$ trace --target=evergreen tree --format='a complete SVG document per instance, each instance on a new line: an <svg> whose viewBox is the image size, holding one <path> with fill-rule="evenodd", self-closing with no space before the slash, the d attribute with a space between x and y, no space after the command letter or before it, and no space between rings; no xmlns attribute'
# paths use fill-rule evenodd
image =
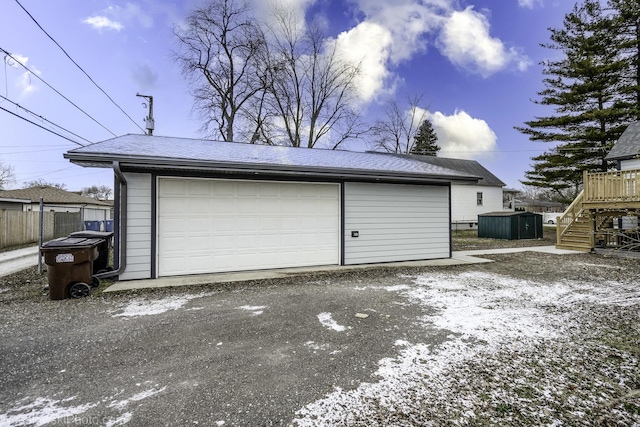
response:
<svg viewBox="0 0 640 427"><path fill-rule="evenodd" d="M553 189L562 200L573 200L581 185L583 171L606 171L609 167L604 158L632 118L635 108L629 104L622 93L628 74L628 64L621 55L618 42L619 38L612 29L616 23L604 13L598 0L585 0L584 4L574 6L573 11L565 16L563 29L551 29L551 43L542 46L562 52L562 58L543 62L546 77L543 81L545 89L538 93L541 98L536 104L554 106L555 114L525 122L526 127L515 127L521 132L529 136L530 140L557 143L554 148L532 159L535 163L533 170L526 172L523 184L536 187Z"/></svg>
<svg viewBox="0 0 640 427"><path fill-rule="evenodd" d="M626 64L628 69L624 76L624 84L621 89L621 94L627 98L627 102L633 105L635 112L635 119L640 120L640 3L636 0L608 0L608 7L612 13L611 24L611 29L618 37L616 43L619 47L623 60Z"/></svg>
<svg viewBox="0 0 640 427"><path fill-rule="evenodd" d="M437 152L442 148L437 145L437 136L430 120L426 118L420 125L414 137L414 143L410 153L412 154L433 156L437 156Z"/></svg>

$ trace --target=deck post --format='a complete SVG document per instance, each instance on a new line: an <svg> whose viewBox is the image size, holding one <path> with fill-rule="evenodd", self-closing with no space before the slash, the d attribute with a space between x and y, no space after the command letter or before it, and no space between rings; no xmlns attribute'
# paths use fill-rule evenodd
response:
<svg viewBox="0 0 640 427"><path fill-rule="evenodd" d="M583 200L588 202L589 198L590 200L588 186L589 188L588 182L589 178L588 177L588 172L587 170L583 170L583 187L585 199Z"/></svg>

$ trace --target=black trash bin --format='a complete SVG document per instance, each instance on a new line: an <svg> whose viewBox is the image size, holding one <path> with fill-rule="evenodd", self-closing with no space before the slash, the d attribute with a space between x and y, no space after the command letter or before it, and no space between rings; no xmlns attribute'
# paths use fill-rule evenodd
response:
<svg viewBox="0 0 640 427"><path fill-rule="evenodd" d="M114 234L112 231L108 232L86 230L70 233L69 238L85 238L102 239L103 241L98 247L98 257L93 264L92 274L108 271L112 269L109 265L109 249L111 245L111 240Z"/></svg>
<svg viewBox="0 0 640 427"><path fill-rule="evenodd" d="M53 240L43 244L41 250L44 257L48 272L49 292L50 299L55 300L65 299L70 297L78 298L89 295L91 285L99 281L92 275L93 264L98 256L98 247L103 241L102 239L80 238L67 237Z"/></svg>

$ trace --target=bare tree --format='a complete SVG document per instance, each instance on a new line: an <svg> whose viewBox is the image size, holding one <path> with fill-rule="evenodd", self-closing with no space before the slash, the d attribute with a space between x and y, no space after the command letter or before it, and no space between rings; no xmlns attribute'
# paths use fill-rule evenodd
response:
<svg viewBox="0 0 640 427"><path fill-rule="evenodd" d="M425 121L427 110L420 107L422 96L407 97L407 107L402 107L395 99L388 102L384 109L384 117L376 121L371 130L375 140L375 149L381 151L396 153L408 154L413 151L416 140L415 138L417 134L421 124Z"/></svg>
<svg viewBox="0 0 640 427"><path fill-rule="evenodd" d="M181 64L185 74L190 78L193 85L192 93L195 98L194 110L198 112L204 121L202 130L208 136L221 138L226 141L233 141L238 136L245 138L256 134L254 117L246 115L248 103L265 89L264 67L258 62L263 56L265 41L262 33L249 6L241 0L208 0L205 4L190 13L184 26L174 28L174 33L179 42L179 51L174 53L174 58Z"/></svg>
<svg viewBox="0 0 640 427"><path fill-rule="evenodd" d="M83 188L81 191L81 195L87 197L93 198L97 200L109 200L112 194L112 189L109 187L104 185L98 186L94 185L92 186Z"/></svg>
<svg viewBox="0 0 640 427"><path fill-rule="evenodd" d="M63 190L66 190L66 184L62 183L58 183L48 182L42 178L38 178L40 179L30 181L25 184L25 188L48 186L56 188Z"/></svg>
<svg viewBox="0 0 640 427"><path fill-rule="evenodd" d="M15 182L15 177L12 165L6 165L0 162L0 190L5 189L9 185Z"/></svg>
<svg viewBox="0 0 640 427"><path fill-rule="evenodd" d="M264 32L268 34L269 46L267 70L270 96L267 101L271 115L270 126L265 132L272 135L268 140L281 142L291 146L313 148L321 140L327 147L335 149L346 140L359 135L359 115L352 106L355 99L355 81L360 71L359 66L340 58L337 52L335 43L329 43L320 26L313 24L307 25L294 14L281 8L273 10L274 22Z"/></svg>

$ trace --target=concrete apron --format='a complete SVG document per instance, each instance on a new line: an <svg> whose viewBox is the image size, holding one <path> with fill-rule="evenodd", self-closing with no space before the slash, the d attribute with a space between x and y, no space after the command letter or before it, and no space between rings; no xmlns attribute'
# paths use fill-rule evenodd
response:
<svg viewBox="0 0 640 427"><path fill-rule="evenodd" d="M488 254L497 254L532 251L555 254L578 254L583 252L556 249L555 246L542 246L540 247L510 248L506 249L462 251L453 253L451 258L431 260L396 262L358 265L340 266L336 265L265 270L207 274L183 276L165 277L154 279L145 279L117 282L103 291L106 292L114 292L132 290L223 283L251 281L252 280L273 279L300 276L313 273L358 271L373 268L386 267L391 268L410 267L445 266L486 263L494 261L477 257L477 255Z"/></svg>
<svg viewBox="0 0 640 427"><path fill-rule="evenodd" d="M342 266L337 265L304 267L264 270L260 270L180 276L166 277L154 279L145 279L117 282L102 292L114 292L130 290L158 288L234 282L241 282L255 280L285 278L305 275L314 273L360 271L372 268L385 267L393 268L404 267L445 266L491 262L493 261L465 255L456 256L454 253L453 258L430 260L383 263Z"/></svg>

